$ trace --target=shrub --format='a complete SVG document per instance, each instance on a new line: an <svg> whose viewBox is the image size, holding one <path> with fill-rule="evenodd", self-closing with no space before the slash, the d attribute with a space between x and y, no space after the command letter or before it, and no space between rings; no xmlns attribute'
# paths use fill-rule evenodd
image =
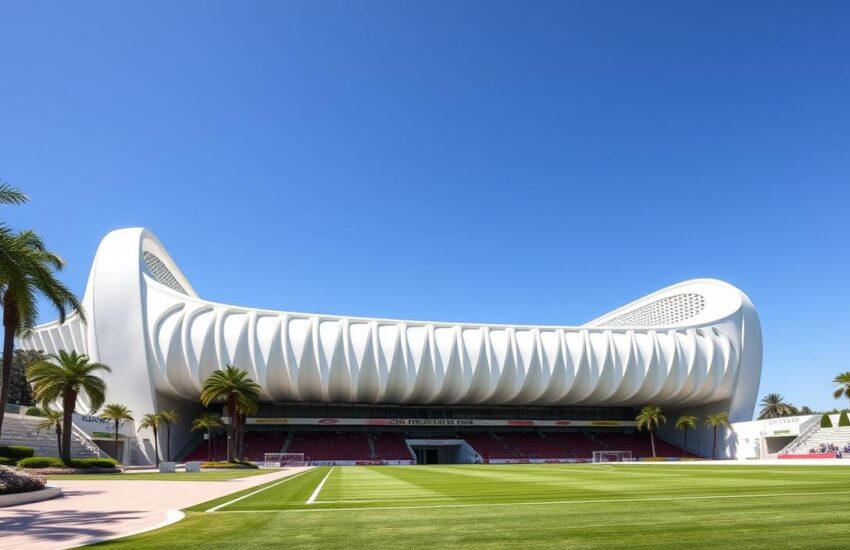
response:
<svg viewBox="0 0 850 550"><path fill-rule="evenodd" d="M0 466L13 466L17 463L16 462L15 460L7 457L0 457Z"/></svg>
<svg viewBox="0 0 850 550"><path fill-rule="evenodd" d="M11 470L10 468L0 467L0 495L27 492L43 489L45 485L45 480L39 476L37 476L23 472Z"/></svg>
<svg viewBox="0 0 850 550"><path fill-rule="evenodd" d="M828 414L824 414L821 419L820 427L823 428L829 428L833 427L831 420Z"/></svg>
<svg viewBox="0 0 850 550"><path fill-rule="evenodd" d="M34 469L51 468L62 468L65 466L62 460L56 457L31 457L27 458L24 458L18 461L17 466L21 468L30 468Z"/></svg>
<svg viewBox="0 0 850 550"><path fill-rule="evenodd" d="M850 418L848 418L848 415L846 411L844 411L840 413L840 414L838 422L838 426L841 427L850 426Z"/></svg>
<svg viewBox="0 0 850 550"><path fill-rule="evenodd" d="M54 457L33 457L23 459L17 462L18 467L25 468L39 469L48 468L66 468L83 469L106 468L111 469L116 468L118 462L110 458L94 458L72 459L70 465L66 466L60 458Z"/></svg>
<svg viewBox="0 0 850 550"><path fill-rule="evenodd" d="M226 461L204 462L201 464L201 468L208 469L258 469L257 465L250 462L237 460L235 461Z"/></svg>
<svg viewBox="0 0 850 550"><path fill-rule="evenodd" d="M42 416L42 412L40 408L33 406L31 406L26 409L26 415L31 416Z"/></svg>
<svg viewBox="0 0 850 550"><path fill-rule="evenodd" d="M71 459L71 466L75 468L89 469L90 468L114 468L118 465L117 461L111 458L86 458L82 459Z"/></svg>
<svg viewBox="0 0 850 550"><path fill-rule="evenodd" d="M8 458L17 461L26 458L33 457L34 452L32 447L24 446L0 446L0 457Z"/></svg>

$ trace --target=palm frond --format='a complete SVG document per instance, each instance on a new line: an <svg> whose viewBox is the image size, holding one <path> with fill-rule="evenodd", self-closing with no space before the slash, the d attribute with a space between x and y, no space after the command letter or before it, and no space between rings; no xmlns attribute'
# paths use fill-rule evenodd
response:
<svg viewBox="0 0 850 550"><path fill-rule="evenodd" d="M5 182L0 182L0 204L14 204L16 205L25 203L29 201L29 197L18 189Z"/></svg>

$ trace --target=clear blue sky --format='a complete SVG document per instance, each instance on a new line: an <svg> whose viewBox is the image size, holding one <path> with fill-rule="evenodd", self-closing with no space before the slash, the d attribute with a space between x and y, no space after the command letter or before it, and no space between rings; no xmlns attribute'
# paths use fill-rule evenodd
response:
<svg viewBox="0 0 850 550"><path fill-rule="evenodd" d="M830 379L848 369L850 149L850 2L340 2L203 2L4 2L0 7L0 178L29 192L32 204L0 209L0 217L17 228L33 227L70 262L63 277L81 294L98 242L109 230L144 225L158 234L202 297L235 304L326 313L462 321L576 325L665 285L695 277L718 277L747 291L761 314L766 345L761 394L777 390L796 404L831 409Z"/></svg>

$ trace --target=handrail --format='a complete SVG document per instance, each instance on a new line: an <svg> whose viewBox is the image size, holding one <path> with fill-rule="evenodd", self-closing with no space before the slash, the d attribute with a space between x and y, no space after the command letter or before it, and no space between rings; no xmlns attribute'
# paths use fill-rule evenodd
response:
<svg viewBox="0 0 850 550"><path fill-rule="evenodd" d="M815 422L779 451L777 454L791 454L800 447L811 434L820 429L819 423Z"/></svg>
<svg viewBox="0 0 850 550"><path fill-rule="evenodd" d="M72 423L72 435L76 435L79 442L89 451L95 454L99 458L108 457L89 437L87 433L77 426Z"/></svg>

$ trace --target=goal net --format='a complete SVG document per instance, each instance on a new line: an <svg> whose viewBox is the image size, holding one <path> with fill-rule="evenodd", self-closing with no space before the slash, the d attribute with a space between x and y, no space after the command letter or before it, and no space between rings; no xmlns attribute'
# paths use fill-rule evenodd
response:
<svg viewBox="0 0 850 550"><path fill-rule="evenodd" d="M267 468L277 468L289 466L305 466L305 458L304 453L265 453L262 467Z"/></svg>
<svg viewBox="0 0 850 550"><path fill-rule="evenodd" d="M599 462L627 462L632 461L632 451L593 451L592 458L592 462L596 463Z"/></svg>

